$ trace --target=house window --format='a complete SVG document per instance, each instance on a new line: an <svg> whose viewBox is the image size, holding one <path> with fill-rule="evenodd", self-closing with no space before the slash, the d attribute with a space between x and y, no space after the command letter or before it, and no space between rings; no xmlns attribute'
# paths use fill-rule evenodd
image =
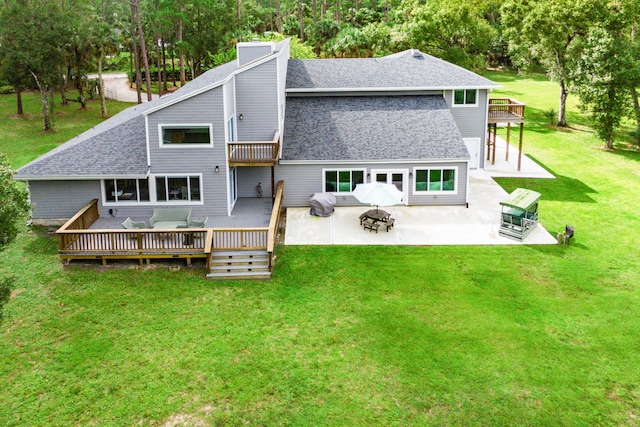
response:
<svg viewBox="0 0 640 427"><path fill-rule="evenodd" d="M200 183L201 181L199 176L155 176L156 192L156 200L159 202L197 202L201 201L201 192Z"/></svg>
<svg viewBox="0 0 640 427"><path fill-rule="evenodd" d="M211 126L207 125L188 125L184 126L174 125L160 125L161 144L165 146L203 145L212 145L213 140L212 135Z"/></svg>
<svg viewBox="0 0 640 427"><path fill-rule="evenodd" d="M228 139L231 143L232 142L236 141L235 128L235 117L231 116L228 121L227 125L228 131Z"/></svg>
<svg viewBox="0 0 640 427"><path fill-rule="evenodd" d="M477 105L477 90L473 89L473 90L466 89L468 90L454 90L454 105Z"/></svg>
<svg viewBox="0 0 640 427"><path fill-rule="evenodd" d="M325 192L344 193L349 193L355 190L356 185L359 184L364 183L364 177L365 173L364 169L360 169L352 170L345 169L341 170L324 170L324 183L323 187Z"/></svg>
<svg viewBox="0 0 640 427"><path fill-rule="evenodd" d="M456 181L455 177L456 173L456 169L445 169L436 168L432 169L416 169L414 175L415 177L414 192L455 192L456 190Z"/></svg>
<svg viewBox="0 0 640 427"><path fill-rule="evenodd" d="M103 181L105 193L105 201L110 203L139 202L149 202L149 186L148 179L111 179Z"/></svg>

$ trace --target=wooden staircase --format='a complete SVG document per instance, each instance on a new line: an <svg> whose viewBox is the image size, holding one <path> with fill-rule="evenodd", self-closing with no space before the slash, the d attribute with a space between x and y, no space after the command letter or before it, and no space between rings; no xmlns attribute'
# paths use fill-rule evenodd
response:
<svg viewBox="0 0 640 427"><path fill-rule="evenodd" d="M271 273L269 267L269 253L265 250L248 250L244 251L212 251L209 266L209 270L206 276L208 279L221 280L271 280Z"/></svg>

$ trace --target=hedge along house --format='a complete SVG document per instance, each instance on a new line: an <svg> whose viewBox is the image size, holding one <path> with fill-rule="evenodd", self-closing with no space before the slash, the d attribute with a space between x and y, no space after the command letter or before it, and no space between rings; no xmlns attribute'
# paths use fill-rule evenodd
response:
<svg viewBox="0 0 640 427"><path fill-rule="evenodd" d="M256 198L256 186L260 182L265 195L275 194L275 182L285 182L283 206L306 206L311 193L326 191L336 193L339 205L358 205L350 193L359 182L394 182L405 194L405 204L418 205L468 203L468 170L484 166L489 91L499 85L462 68L412 49L379 59L339 59L289 60L289 40L276 43L258 42L238 43L238 60L213 68L171 95L126 110L17 170L16 178L27 182L33 204L33 223L62 223L95 198L99 216L149 218L157 207L191 207L193 217L213 217L206 226L216 227L215 218L233 215L237 200Z"/></svg>

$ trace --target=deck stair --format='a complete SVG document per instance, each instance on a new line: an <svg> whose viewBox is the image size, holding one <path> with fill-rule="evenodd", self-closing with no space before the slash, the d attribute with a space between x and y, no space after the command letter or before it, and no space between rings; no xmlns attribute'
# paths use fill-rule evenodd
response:
<svg viewBox="0 0 640 427"><path fill-rule="evenodd" d="M271 273L269 270L269 253L265 250L249 250L245 251L213 251L211 254L210 266L209 271L206 276L208 279L223 280L267 280L271 279Z"/></svg>

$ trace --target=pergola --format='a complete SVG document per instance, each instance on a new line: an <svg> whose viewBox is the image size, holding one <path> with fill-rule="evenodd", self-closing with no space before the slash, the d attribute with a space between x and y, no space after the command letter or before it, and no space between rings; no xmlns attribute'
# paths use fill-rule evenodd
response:
<svg viewBox="0 0 640 427"><path fill-rule="evenodd" d="M495 159L497 132L497 127L498 123L507 123L507 134L506 159L508 162L511 128L511 124L519 124L519 146L518 165L517 170L521 171L521 160L522 154L523 132L524 116L525 104L510 98L489 98L488 121L487 154L487 160L491 160L491 165L495 164Z"/></svg>

